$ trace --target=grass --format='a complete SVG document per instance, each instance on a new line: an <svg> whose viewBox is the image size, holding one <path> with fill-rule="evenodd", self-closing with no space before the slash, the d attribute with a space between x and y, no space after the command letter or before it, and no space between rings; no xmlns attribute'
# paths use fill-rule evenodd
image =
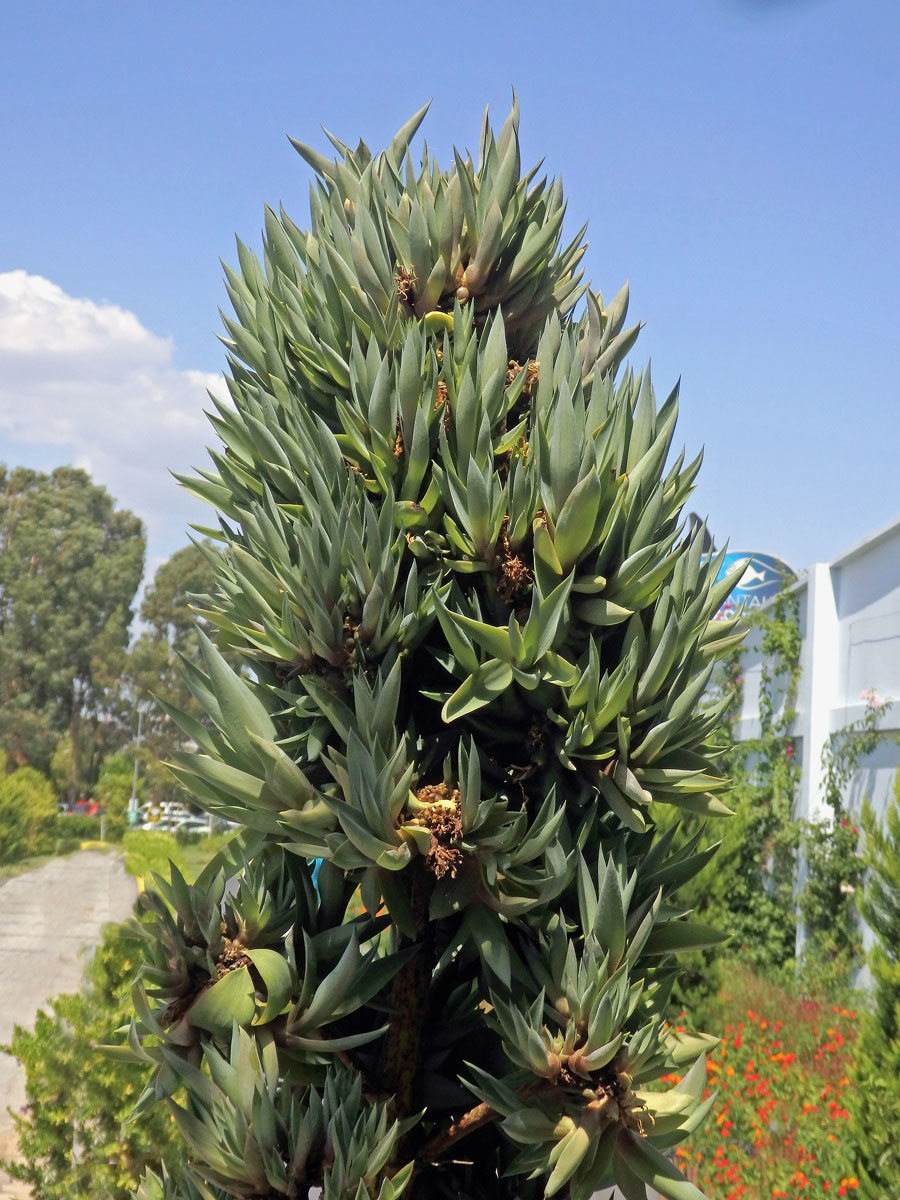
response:
<svg viewBox="0 0 900 1200"><path fill-rule="evenodd" d="M155 873L168 878L170 860L189 883L193 881L213 855L219 851L234 835L230 833L201 838L195 842L185 843L179 842L174 835L162 832L130 831L124 835L122 845L125 855L125 870L140 881L148 879Z"/></svg>

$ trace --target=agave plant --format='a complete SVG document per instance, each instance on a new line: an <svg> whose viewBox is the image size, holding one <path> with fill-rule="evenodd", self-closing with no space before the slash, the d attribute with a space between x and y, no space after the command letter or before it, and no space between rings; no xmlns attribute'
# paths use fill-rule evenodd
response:
<svg viewBox="0 0 900 1200"><path fill-rule="evenodd" d="M202 638L203 664L184 667L207 724L173 713L197 748L172 764L182 785L207 812L242 823L246 830L191 887L173 870L138 927L147 952L127 1054L147 1062L151 1078L142 1103L167 1102L186 1140L189 1190L148 1177L144 1197L298 1197L320 1187L326 1199L587 1197L614 1182L632 1200L651 1186L673 1200L700 1196L665 1155L705 1117L703 1038L676 1034L664 1015L680 952L715 943L719 934L689 919L677 892L710 858L681 827L680 816L727 814L712 736L721 712L702 700L714 664L741 637L733 622L710 622L734 581L715 582L722 559L703 557L703 528L687 532L681 516L701 460L672 454L678 389L658 408L649 375L622 365L639 331L626 323L627 287L607 302L580 279L583 230L562 247L562 186L521 169L516 105L496 137L485 117L477 163L459 153L444 171L425 148L418 167L409 152L424 109L377 156L332 137L335 159L294 143L314 172L309 231L268 209L261 260L239 242L239 270L227 269L230 402L215 401L213 468L182 482L218 510L215 592L197 603L216 640ZM671 1091L658 1082L673 1071L682 1081Z"/></svg>

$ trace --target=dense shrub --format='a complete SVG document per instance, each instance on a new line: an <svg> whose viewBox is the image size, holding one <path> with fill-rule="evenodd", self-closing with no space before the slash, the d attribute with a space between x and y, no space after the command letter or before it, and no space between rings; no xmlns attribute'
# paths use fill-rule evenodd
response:
<svg viewBox="0 0 900 1200"><path fill-rule="evenodd" d="M804 823L802 835L806 869L804 881L798 896L798 906L804 934L800 972L802 984L822 993L843 988L861 964L861 934L856 903L865 865L857 852L859 837L857 828L848 818L835 815L827 820Z"/></svg>
<svg viewBox="0 0 900 1200"><path fill-rule="evenodd" d="M100 839L101 821L98 816L90 816L80 813L61 813L57 815L56 826L57 837L69 841L74 840L83 841Z"/></svg>
<svg viewBox="0 0 900 1200"><path fill-rule="evenodd" d="M148 877L154 872L168 876L170 861L183 871L184 862L174 835L168 833L140 830L132 830L125 833L122 840L122 845L126 855L126 868L132 875Z"/></svg>
<svg viewBox="0 0 900 1200"><path fill-rule="evenodd" d="M58 837L55 846L55 853L59 855L66 855L78 851L82 846L82 838L73 836L67 837Z"/></svg>
<svg viewBox="0 0 900 1200"><path fill-rule="evenodd" d="M862 1184L860 1195L870 1200L900 1195L900 1144L896 1133L900 1125L900 772L894 784L894 796L881 821L867 803L862 814L865 879L860 900L860 910L876 936L869 960L873 986L869 1010L862 1017L855 1074L856 1084L850 1105L856 1143L857 1169Z"/></svg>
<svg viewBox="0 0 900 1200"><path fill-rule="evenodd" d="M174 831L175 838L179 845L185 846L197 844L208 835L196 829L187 829L179 828Z"/></svg>
<svg viewBox="0 0 900 1200"><path fill-rule="evenodd" d="M127 993L137 968L135 945L122 926L109 926L88 970L85 988L81 993L56 997L45 1011L39 1012L33 1032L16 1028L9 1051L21 1060L26 1074L27 1110L15 1119L22 1162L2 1164L9 1173L30 1185L34 1200L57 1200L61 1197L82 1197L97 1200L126 1200L146 1166L165 1162L177 1174L177 1156L172 1145L173 1126L163 1106L156 1106L135 1123L128 1120L145 1083L141 1067L113 1060L97 1051L97 1044L122 1040L116 1031L126 1019Z"/></svg>
<svg viewBox="0 0 900 1200"><path fill-rule="evenodd" d="M55 849L57 802L53 788L48 779L37 770L25 766L0 779L0 862L12 862L33 855L51 852Z"/></svg>

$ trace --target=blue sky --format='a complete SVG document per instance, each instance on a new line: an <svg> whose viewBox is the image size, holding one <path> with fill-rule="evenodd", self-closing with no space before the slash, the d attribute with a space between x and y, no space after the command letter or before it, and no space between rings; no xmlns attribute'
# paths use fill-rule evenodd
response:
<svg viewBox="0 0 900 1200"><path fill-rule="evenodd" d="M0 21L0 460L43 467L80 462L149 523L152 563L184 543L186 522L203 515L171 482L164 469L203 465L205 389L223 366L216 308L226 303L218 258L233 259L233 232L257 246L264 203L283 204L299 224L306 222L308 173L285 134L328 148L318 125L377 149L423 101L433 99L424 136L445 163L454 144L476 146L483 107L502 122L513 84L521 97L523 155L564 176L571 229L589 220L588 275L608 295L630 279L633 315L647 322L631 361L652 360L658 394L683 377L680 435L691 451L705 443L706 459L694 501L721 543L778 554L798 568L833 556L900 513L900 235L900 70L900 12L889 0L641 0L559 4L513 3L398 4L210 3L2 0Z"/></svg>

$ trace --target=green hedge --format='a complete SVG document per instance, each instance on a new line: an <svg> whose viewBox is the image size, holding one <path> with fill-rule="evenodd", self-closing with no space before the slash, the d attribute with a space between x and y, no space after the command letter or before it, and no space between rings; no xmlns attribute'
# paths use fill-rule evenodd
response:
<svg viewBox="0 0 900 1200"><path fill-rule="evenodd" d="M101 832L101 818L97 816L90 816L80 813L61 813L57 815L56 826L56 833L58 838L67 840L76 839L80 841L87 840L99 840Z"/></svg>
<svg viewBox="0 0 900 1200"><path fill-rule="evenodd" d="M25 766L0 779L0 863L14 862L33 855L54 852L56 840L57 801L54 790L48 779L37 770Z"/></svg>
<svg viewBox="0 0 900 1200"><path fill-rule="evenodd" d="M159 1170L162 1161L177 1177L181 1150L174 1140L175 1128L164 1105L152 1106L137 1122L129 1119L146 1082L143 1066L115 1060L98 1051L98 1044L121 1043L125 1037L120 1031L130 1015L128 992L140 965L137 943L124 926L108 926L88 968L86 983L80 993L58 996L38 1013L33 1031L16 1028L10 1050L24 1066L28 1106L15 1117L21 1161L2 1164L7 1171L30 1186L36 1198L79 1197L83 1200L129 1200L146 1165Z"/></svg>

